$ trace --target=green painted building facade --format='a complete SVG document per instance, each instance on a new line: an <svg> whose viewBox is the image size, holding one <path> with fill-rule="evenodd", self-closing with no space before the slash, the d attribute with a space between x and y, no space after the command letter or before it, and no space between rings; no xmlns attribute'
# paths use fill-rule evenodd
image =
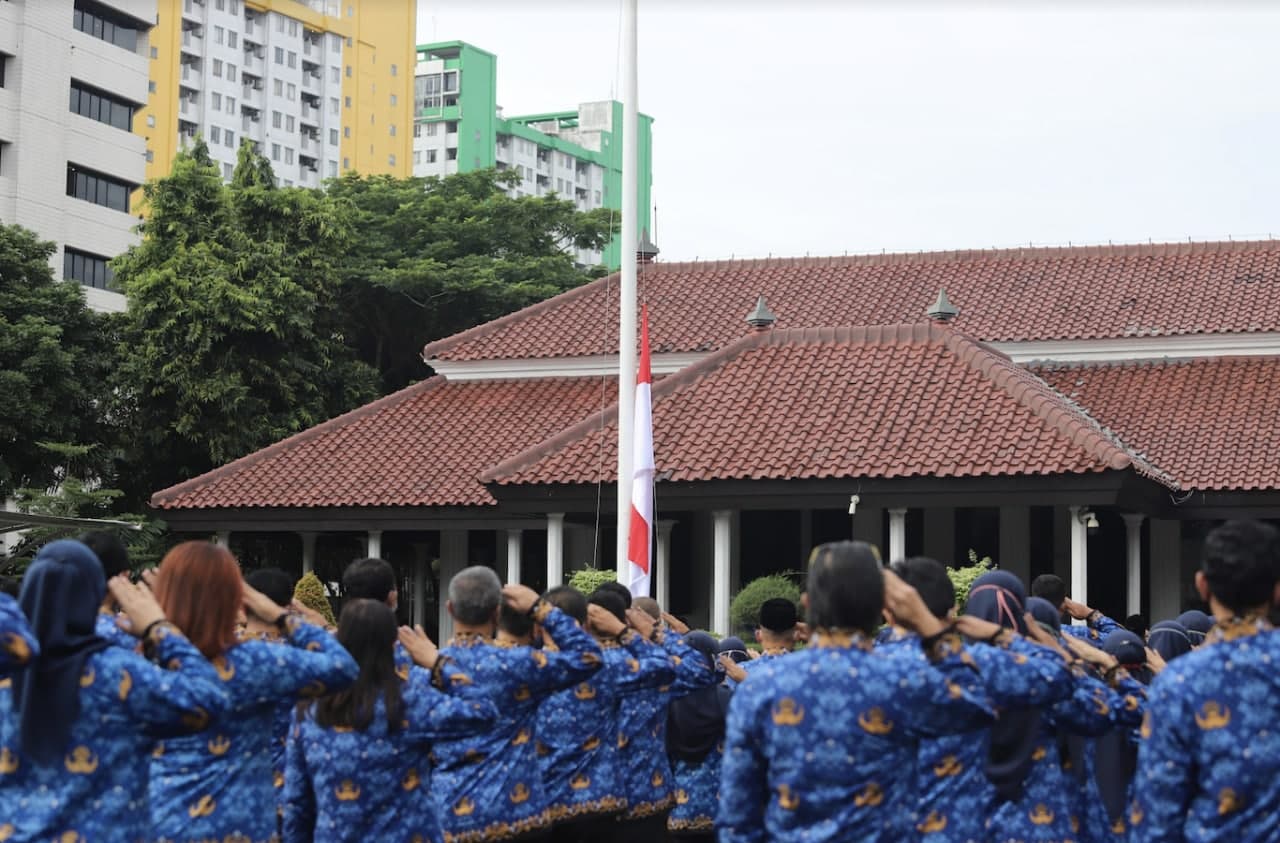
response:
<svg viewBox="0 0 1280 843"><path fill-rule="evenodd" d="M415 85L414 175L445 175L485 168L516 169L522 180L513 191L516 195L557 195L574 201L580 209L621 208L622 104L616 101L582 103L576 110L508 117L502 115L497 105L496 80L497 56L464 42L454 41L419 46ZM652 117L641 114L639 128L638 210L641 229L651 230L652 196ZM621 258L618 237L601 253L578 253L579 263L603 263L611 270L619 269Z"/></svg>

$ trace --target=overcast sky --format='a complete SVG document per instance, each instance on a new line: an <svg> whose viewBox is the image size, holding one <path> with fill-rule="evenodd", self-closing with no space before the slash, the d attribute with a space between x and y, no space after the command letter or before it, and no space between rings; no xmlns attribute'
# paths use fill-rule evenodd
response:
<svg viewBox="0 0 1280 843"><path fill-rule="evenodd" d="M640 0L640 108L654 117L654 201L658 207L657 240L665 259L710 258L1079 243L1261 237L1280 229L1280 3L1122 3L821 2L817 0ZM508 114L561 110L618 93L620 4L612 0L419 0L419 41L463 39L498 55L498 100Z"/></svg>

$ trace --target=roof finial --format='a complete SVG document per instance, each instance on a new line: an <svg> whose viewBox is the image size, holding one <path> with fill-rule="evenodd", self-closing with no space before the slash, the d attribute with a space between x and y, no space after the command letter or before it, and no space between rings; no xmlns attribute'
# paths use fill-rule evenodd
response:
<svg viewBox="0 0 1280 843"><path fill-rule="evenodd" d="M639 264L650 264L659 253L659 249L650 239L648 228L646 227L642 229L638 245L637 246L636 259Z"/></svg>
<svg viewBox="0 0 1280 843"><path fill-rule="evenodd" d="M756 330L764 330L772 327L778 317L770 310L765 301L765 298L762 293L758 298L756 305L752 312L747 315L746 320L751 327Z"/></svg>
<svg viewBox="0 0 1280 843"><path fill-rule="evenodd" d="M937 299L927 312L927 316L934 321L946 323L955 319L959 311L949 300L944 288L940 288Z"/></svg>

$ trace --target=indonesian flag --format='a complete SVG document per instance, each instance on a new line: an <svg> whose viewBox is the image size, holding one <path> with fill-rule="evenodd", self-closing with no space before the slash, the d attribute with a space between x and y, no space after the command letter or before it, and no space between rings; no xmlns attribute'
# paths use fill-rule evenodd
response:
<svg viewBox="0 0 1280 843"><path fill-rule="evenodd" d="M641 345L634 403L633 466L627 573L627 584L633 596L650 596L650 566L653 530L653 511L655 466L653 448L650 347L648 333L647 306L643 306L641 322Z"/></svg>

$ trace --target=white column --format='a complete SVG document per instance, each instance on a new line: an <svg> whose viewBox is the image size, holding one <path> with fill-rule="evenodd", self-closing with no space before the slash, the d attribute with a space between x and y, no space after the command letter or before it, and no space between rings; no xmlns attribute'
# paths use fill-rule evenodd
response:
<svg viewBox="0 0 1280 843"><path fill-rule="evenodd" d="M1127 569L1127 615L1140 614L1142 601L1141 560L1141 526L1145 518L1143 514L1125 513L1123 517L1126 525Z"/></svg>
<svg viewBox="0 0 1280 843"><path fill-rule="evenodd" d="M467 566L468 550L468 534L466 530L449 529L440 531L440 593L438 601L439 643L447 642L452 636L453 628L452 619L447 610L447 601L448 585L451 578Z"/></svg>
<svg viewBox="0 0 1280 843"><path fill-rule="evenodd" d="M730 603L731 554L732 536L732 510L718 510L713 512L713 559L711 628L713 632L720 636L727 636L731 634L729 609Z"/></svg>
<svg viewBox="0 0 1280 843"><path fill-rule="evenodd" d="M547 513L547 589L564 583L564 523L565 513Z"/></svg>
<svg viewBox="0 0 1280 843"><path fill-rule="evenodd" d="M522 572L521 568L522 560L522 529L507 529L506 537L507 583L514 585L521 584Z"/></svg>
<svg viewBox="0 0 1280 843"><path fill-rule="evenodd" d="M1025 583L1029 583L1031 570L1030 555L1031 551L1030 530L1030 506L1001 506L999 513L999 545L995 559L1001 568L1015 574Z"/></svg>
<svg viewBox="0 0 1280 843"><path fill-rule="evenodd" d="M213 543L221 547L229 549L229 538L231 530L220 530L215 533Z"/></svg>
<svg viewBox="0 0 1280 843"><path fill-rule="evenodd" d="M657 520L656 525L656 579L657 585L656 598L663 611L669 611L669 600L670 542L672 530L676 522L672 520Z"/></svg>
<svg viewBox="0 0 1280 843"><path fill-rule="evenodd" d="M1181 612L1183 590L1187 585L1182 581L1181 564L1181 522L1176 520L1152 519L1149 529L1149 539L1150 619L1152 623L1176 618Z"/></svg>
<svg viewBox="0 0 1280 843"><path fill-rule="evenodd" d="M889 556L884 560L886 564L906 558L905 520L907 512L906 508L895 508L889 510L890 519L889 526Z"/></svg>
<svg viewBox="0 0 1280 843"><path fill-rule="evenodd" d="M1073 506L1069 508L1070 562L1070 582L1069 587L1071 600L1088 605L1087 579L1088 575L1087 540L1087 528L1080 516L1087 508L1082 506Z"/></svg>
<svg viewBox="0 0 1280 843"><path fill-rule="evenodd" d="M299 532L302 544L302 573L305 574L314 572L316 547L317 533L313 532Z"/></svg>
<svg viewBox="0 0 1280 843"><path fill-rule="evenodd" d="M382 530L368 530L366 540L366 556L370 558L381 558L382 550Z"/></svg>
<svg viewBox="0 0 1280 843"><path fill-rule="evenodd" d="M418 542L413 544L414 556L413 590L412 599L413 606L412 615L412 623L416 625L425 625L426 605L426 582L430 575L430 563L427 544L423 542Z"/></svg>

